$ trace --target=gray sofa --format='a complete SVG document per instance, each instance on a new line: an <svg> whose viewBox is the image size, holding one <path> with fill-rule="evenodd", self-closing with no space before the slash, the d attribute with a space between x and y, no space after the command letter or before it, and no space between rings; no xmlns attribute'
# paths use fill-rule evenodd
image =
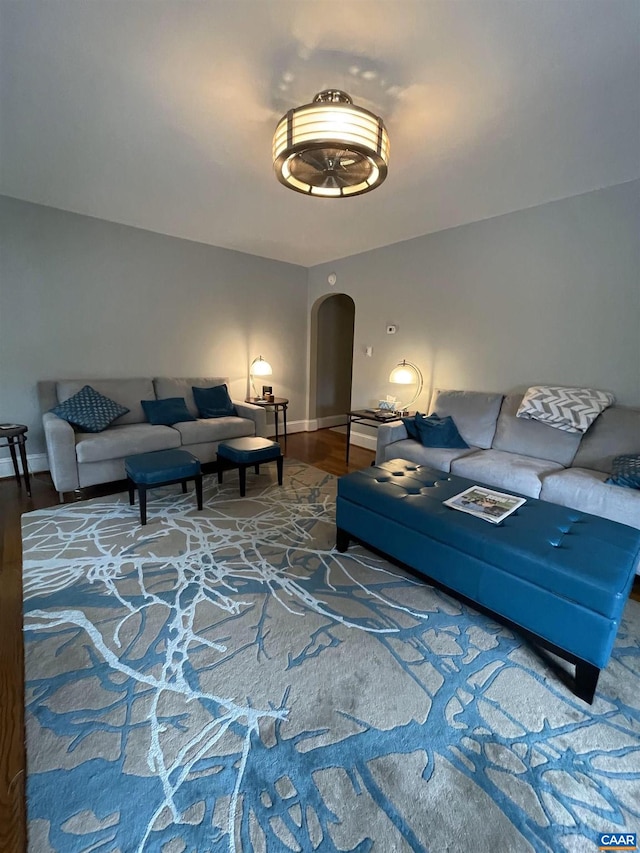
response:
<svg viewBox="0 0 640 853"><path fill-rule="evenodd" d="M65 493L93 485L125 479L124 458L130 455L153 451L180 448L188 450L204 463L215 460L217 445L224 440L246 436L266 436L266 414L264 408L233 400L238 416L203 419L198 418L198 410L193 397L192 386L210 387L229 382L225 377L183 378L74 379L38 382L38 390L51 476L62 501ZM85 385L89 385L100 393L128 408L129 412L116 420L106 429L98 433L78 432L66 421L48 411L77 393ZM148 424L140 401L183 396L189 410L198 419L169 426Z"/></svg>
<svg viewBox="0 0 640 853"><path fill-rule="evenodd" d="M640 529L640 490L606 483L615 455L640 453L640 409L612 405L600 414L584 435L564 432L541 422L515 417L524 393L499 394L435 389L428 412L452 417L469 449L429 448L410 438L401 420L382 425L378 428L376 463L398 458L425 465L500 489L516 492L613 520Z"/></svg>

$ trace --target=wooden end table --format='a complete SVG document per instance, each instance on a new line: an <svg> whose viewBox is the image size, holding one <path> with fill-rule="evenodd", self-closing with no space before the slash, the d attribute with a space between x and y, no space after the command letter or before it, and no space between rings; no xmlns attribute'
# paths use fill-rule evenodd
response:
<svg viewBox="0 0 640 853"><path fill-rule="evenodd" d="M16 444L19 450L22 466L27 495L31 498L31 492L27 460L26 451L26 435L28 428L26 425L16 424L0 424L0 439L4 439L9 447L13 465L16 481L21 486L21 479L18 464L16 450Z"/></svg>
<svg viewBox="0 0 640 853"><path fill-rule="evenodd" d="M253 397L246 397L245 402L260 406L266 409L272 409L275 414L275 440L278 441L279 431L279 410L282 409L283 416L284 436L285 445L287 438L287 409L289 401L287 398L273 397L273 399L267 400L260 399Z"/></svg>
<svg viewBox="0 0 640 853"><path fill-rule="evenodd" d="M397 420L404 416L413 415L413 412L389 412L389 414L380 414L380 410L374 410L362 409L360 410L352 410L347 413L348 420L346 425L347 429L346 454L346 465L349 465L350 445L351 427L353 423L366 423L367 426L377 429L383 424Z"/></svg>

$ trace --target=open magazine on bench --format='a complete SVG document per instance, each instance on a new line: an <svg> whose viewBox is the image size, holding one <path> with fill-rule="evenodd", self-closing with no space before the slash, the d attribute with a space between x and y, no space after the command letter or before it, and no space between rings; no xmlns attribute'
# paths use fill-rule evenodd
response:
<svg viewBox="0 0 640 853"><path fill-rule="evenodd" d="M464 491L444 501L444 504L453 508L473 515L494 523L499 523L526 502L525 498L499 492L480 486L472 486Z"/></svg>

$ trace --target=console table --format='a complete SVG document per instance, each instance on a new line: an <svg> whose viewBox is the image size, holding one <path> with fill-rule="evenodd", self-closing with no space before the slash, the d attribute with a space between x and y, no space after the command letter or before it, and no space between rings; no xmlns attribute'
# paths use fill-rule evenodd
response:
<svg viewBox="0 0 640 853"><path fill-rule="evenodd" d="M286 445L287 435L287 409L289 401L287 398L273 397L273 399L267 400L258 399L254 397L246 397L245 402L260 406L264 408L273 410L275 415L275 439L278 443L279 431L279 411L281 408L283 415L284 437Z"/></svg>
<svg viewBox="0 0 640 853"><path fill-rule="evenodd" d="M21 481L16 452L16 444L19 449L27 495L31 498L31 492L25 445L28 426L19 424L0 424L0 439L4 439L9 447L13 465L15 477L18 484L21 485Z"/></svg>

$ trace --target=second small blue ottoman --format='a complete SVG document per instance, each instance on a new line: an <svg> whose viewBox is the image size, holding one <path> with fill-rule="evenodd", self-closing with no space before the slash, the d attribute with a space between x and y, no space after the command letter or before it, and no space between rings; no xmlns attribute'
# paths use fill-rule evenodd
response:
<svg viewBox="0 0 640 853"><path fill-rule="evenodd" d="M260 437L244 437L226 441L219 444L217 450L218 476L218 483L223 483L223 469L228 468L239 468L240 494L241 498L245 496L247 467L254 466L255 472L259 474L259 464L275 460L277 464L278 484L282 487L283 479L283 458L279 443Z"/></svg>

